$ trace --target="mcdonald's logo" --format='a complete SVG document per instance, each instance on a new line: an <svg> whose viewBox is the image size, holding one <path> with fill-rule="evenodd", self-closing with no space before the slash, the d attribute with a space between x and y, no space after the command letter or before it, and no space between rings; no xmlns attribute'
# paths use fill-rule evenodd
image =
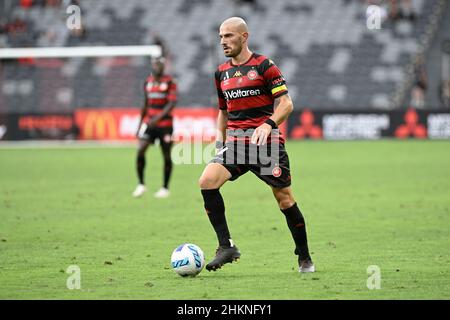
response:
<svg viewBox="0 0 450 320"><path fill-rule="evenodd" d="M115 118L111 112L107 111L88 111L85 119L84 126L83 135L85 139L118 139L118 133L117 126Z"/></svg>

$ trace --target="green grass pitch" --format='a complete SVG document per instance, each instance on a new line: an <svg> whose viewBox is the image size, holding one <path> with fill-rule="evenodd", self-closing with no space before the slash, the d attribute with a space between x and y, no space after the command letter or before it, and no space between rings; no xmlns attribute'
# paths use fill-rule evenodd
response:
<svg viewBox="0 0 450 320"><path fill-rule="evenodd" d="M231 234L242 253L240 262L227 265L217 272L202 271L196 278L181 278L170 269L170 257L174 248L185 242L195 243L203 249L208 261L213 255L218 241L206 216L197 182L205 165L176 165L173 173L171 199L156 200L152 196L162 181L161 156L158 148L150 149L147 155L147 181L151 191L139 200L130 197L136 183L134 168L135 151L132 147L112 148L0 148L0 299L438 299L450 299L450 141L386 141L375 142L288 142L295 195L307 222L310 247L317 269L317 273L302 275L298 273L290 234L268 186L249 173L236 181L227 183L222 189ZM81 290L70 290L66 288L67 268L72 265L80 266L81 274ZM382 288L371 290L367 288L368 268L372 264L380 267Z"/></svg>

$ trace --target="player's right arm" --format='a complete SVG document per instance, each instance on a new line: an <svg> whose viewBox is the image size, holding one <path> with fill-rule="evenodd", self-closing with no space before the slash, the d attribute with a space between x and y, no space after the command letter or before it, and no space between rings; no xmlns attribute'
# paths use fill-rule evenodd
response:
<svg viewBox="0 0 450 320"><path fill-rule="evenodd" d="M139 136L139 132L142 125L143 120L145 117L147 113L148 107L149 107L148 102L147 95L145 91L145 88L147 84L147 81L144 85L144 103L142 109L141 107L140 118L139 123L137 129L136 136Z"/></svg>
<svg viewBox="0 0 450 320"><path fill-rule="evenodd" d="M218 97L219 115L218 113L217 124L216 145L216 149L220 149L224 144L226 140L226 132L228 119L228 115L226 102L225 97L221 88L220 83L220 73L218 69L215 74L215 83L217 91Z"/></svg>
<svg viewBox="0 0 450 320"><path fill-rule="evenodd" d="M217 149L226 142L226 133L228 118L228 112L225 110L220 110L218 115L217 122L216 146L216 150Z"/></svg>

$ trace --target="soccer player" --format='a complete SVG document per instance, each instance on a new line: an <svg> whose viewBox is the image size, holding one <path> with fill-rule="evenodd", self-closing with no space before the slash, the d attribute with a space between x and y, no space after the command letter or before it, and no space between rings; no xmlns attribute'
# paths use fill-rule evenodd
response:
<svg viewBox="0 0 450 320"><path fill-rule="evenodd" d="M164 161L164 177L163 186L153 195L158 198L165 198L170 195L169 188L169 183L172 171L171 149L172 145L173 120L172 111L176 104L177 96L177 89L176 84L171 76L164 74L165 61L164 58L159 58L152 61L152 73L147 79L144 86L145 98L144 105L141 112L137 135L139 142L136 164L137 172L139 183L133 193L133 197L141 197L147 190L144 180L144 173L146 162L145 154L150 144L154 143L156 139L159 139Z"/></svg>
<svg viewBox="0 0 450 320"><path fill-rule="evenodd" d="M208 271L215 270L240 258L240 252L231 238L226 219L224 202L219 189L227 181L231 181L250 171L270 186L280 209L284 215L295 244L295 253L298 257L299 272L315 272L315 267L309 254L305 221L295 200L292 189L288 155L284 146L284 139L278 132L277 127L288 118L293 109L293 104L288 92L286 82L280 71L273 61L264 56L251 52L248 47L249 31L246 23L242 18L234 17L224 21L219 29L220 43L226 56L231 59L219 66L215 73L215 81L218 93L219 112L217 122L217 155L205 168L199 180L205 210L220 242L214 259L205 266ZM261 174L266 165L261 162L260 150L274 143L278 143L278 153L269 155L278 160L270 174ZM250 154L256 147L259 161L251 163L249 159L254 155ZM247 129L252 129L249 134L245 135ZM245 148L236 147L243 143Z"/></svg>

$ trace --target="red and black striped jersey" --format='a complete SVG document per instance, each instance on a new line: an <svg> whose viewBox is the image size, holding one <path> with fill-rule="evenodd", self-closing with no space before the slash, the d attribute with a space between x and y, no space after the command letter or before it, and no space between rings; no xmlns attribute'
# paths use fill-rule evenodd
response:
<svg viewBox="0 0 450 320"><path fill-rule="evenodd" d="M165 106L170 102L176 102L177 98L177 88L176 84L171 76L167 75L163 75L160 79L156 80L153 76L149 76L146 80L144 87L145 94L148 107L147 116L147 120L148 120L162 112ZM173 119L172 112L162 118L156 125L158 127L173 127Z"/></svg>
<svg viewBox="0 0 450 320"><path fill-rule="evenodd" d="M275 65L273 61L262 55L253 53L248 61L240 65L233 65L231 59L217 68L215 75L215 81L217 89L219 109L228 111L228 121L227 126L228 130L247 129L253 129L263 124L274 112L274 100L279 97L288 93L286 82L278 67ZM280 142L284 142L284 138L280 136Z"/></svg>

